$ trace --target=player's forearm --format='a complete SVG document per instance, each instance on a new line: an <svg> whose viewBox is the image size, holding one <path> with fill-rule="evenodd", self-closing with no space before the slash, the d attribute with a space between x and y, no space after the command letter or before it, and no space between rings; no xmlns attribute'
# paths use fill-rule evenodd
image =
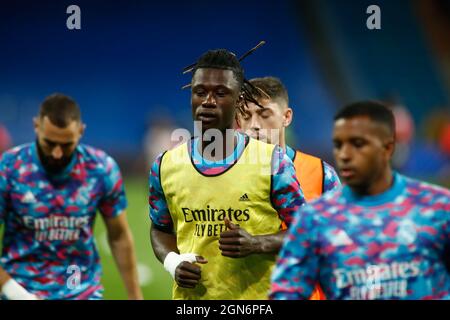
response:
<svg viewBox="0 0 450 320"><path fill-rule="evenodd" d="M263 235L255 236L256 241L257 239L257 244L256 253L272 253L277 254L280 250L282 246L286 232L287 231L281 231L276 234L268 235Z"/></svg>
<svg viewBox="0 0 450 320"><path fill-rule="evenodd" d="M132 238L131 233L127 232L123 232L119 238L115 239L109 239L109 243L111 248L112 253L114 257L123 280L127 291L129 299L143 299L142 293L139 284L138 278L136 258L134 246L134 242Z"/></svg>
<svg viewBox="0 0 450 320"><path fill-rule="evenodd" d="M151 243L155 255L162 264L168 253L173 252L179 253L177 246L176 241L176 235L159 230L152 224L150 232Z"/></svg>

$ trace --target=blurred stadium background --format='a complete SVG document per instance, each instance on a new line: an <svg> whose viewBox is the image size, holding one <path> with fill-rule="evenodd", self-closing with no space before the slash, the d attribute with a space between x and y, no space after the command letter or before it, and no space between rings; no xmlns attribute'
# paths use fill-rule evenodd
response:
<svg viewBox="0 0 450 320"><path fill-rule="evenodd" d="M201 53L212 48L226 48L240 55L264 39L268 43L243 62L248 78L269 75L278 76L287 86L295 113L294 122L288 133L290 144L322 157L332 164L331 141L332 116L343 104L359 99L380 99L391 103L397 117L399 144L394 164L402 173L450 187L450 1L444 0L334 0L264 0L214 2L203 0L186 2L168 1L155 3L148 1L64 1L18 1L0 2L0 151L10 145L17 145L34 139L31 120L45 96L57 91L72 95L80 104L87 129L83 142L104 149L116 158L124 173L129 203L128 213L136 244L141 282L146 299L170 299L171 279L154 257L148 236L149 224L147 204L147 171L151 162L161 150L170 146L170 133L173 128L182 127L192 129L189 91L179 89L191 79L181 73L181 68L195 61ZM106 299L125 299L125 291L107 246L103 224L97 222L96 235L102 258ZM66 8L73 3L81 7L82 30L70 31L66 28ZM373 3L381 7L382 30L366 29L367 7Z"/></svg>

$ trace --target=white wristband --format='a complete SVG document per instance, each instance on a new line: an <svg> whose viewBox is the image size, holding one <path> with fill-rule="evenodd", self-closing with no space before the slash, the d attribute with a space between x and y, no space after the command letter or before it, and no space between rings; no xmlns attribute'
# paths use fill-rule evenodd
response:
<svg viewBox="0 0 450 320"><path fill-rule="evenodd" d="M172 278L175 278L175 271L178 266L181 262L186 261L192 263L197 261L196 256L199 256L198 255L194 253L190 253L178 254L174 252L170 252L166 257L164 260L164 268L171 274Z"/></svg>
<svg viewBox="0 0 450 320"><path fill-rule="evenodd" d="M12 278L3 284L1 292L8 300L37 300L37 297L29 292L13 279Z"/></svg>

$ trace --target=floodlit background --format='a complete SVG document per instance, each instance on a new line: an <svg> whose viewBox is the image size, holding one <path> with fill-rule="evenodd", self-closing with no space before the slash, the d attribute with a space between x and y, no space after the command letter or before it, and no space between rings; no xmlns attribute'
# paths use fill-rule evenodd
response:
<svg viewBox="0 0 450 320"><path fill-rule="evenodd" d="M332 164L331 145L332 117L341 105L360 99L379 99L389 102L397 115L399 144L393 164L400 172L450 187L450 36L450 2L443 0L381 0L376 2L381 9L381 30L368 30L366 9L374 1L328 0L202 1L165 1L159 4L148 1L18 1L0 3L0 149L34 140L31 118L37 113L40 102L51 93L60 92L70 95L79 103L87 129L83 142L104 149L118 161L124 174L129 203L128 214L137 249L140 277L146 299L169 299L171 290L170 276L156 260L150 247L147 196L147 170L158 153L170 146L170 133L175 128L183 127L192 130L190 110L190 91L179 89L191 80L189 75L181 75L182 68L192 63L207 49L226 48L240 55L264 39L268 43L242 62L248 78L270 75L280 77L288 89L294 113L294 121L288 133L289 143L293 146L322 157ZM103 224L100 218L95 230L104 268L105 299L125 299L125 291L107 245ZM66 7L76 3L81 9L81 30L71 31L66 28Z"/></svg>

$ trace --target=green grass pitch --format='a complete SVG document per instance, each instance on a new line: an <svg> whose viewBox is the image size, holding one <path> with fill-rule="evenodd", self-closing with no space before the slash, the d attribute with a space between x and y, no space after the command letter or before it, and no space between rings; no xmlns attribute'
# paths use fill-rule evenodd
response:
<svg viewBox="0 0 450 320"><path fill-rule="evenodd" d="M147 178L129 177L125 177L125 185L128 202L127 217L134 239L141 287L143 291L144 299L148 300L153 299L171 299L172 281L170 276L163 266L156 258L151 247L149 232L150 224L148 206L148 191ZM103 268L103 273L102 282L105 288L104 299L126 299L127 297L124 285L107 244L106 235L104 224L100 216L98 215L95 228L95 235L100 255Z"/></svg>

